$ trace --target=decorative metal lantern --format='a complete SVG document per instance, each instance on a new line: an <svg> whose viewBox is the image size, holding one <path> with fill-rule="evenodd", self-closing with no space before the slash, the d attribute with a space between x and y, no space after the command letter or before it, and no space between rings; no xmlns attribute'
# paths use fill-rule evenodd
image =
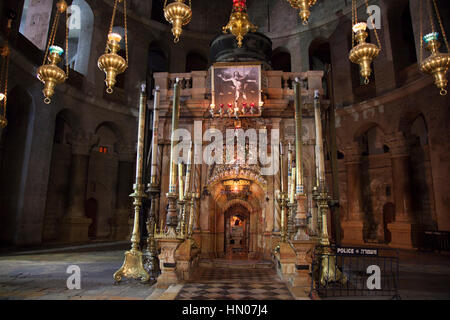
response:
<svg viewBox="0 0 450 320"><path fill-rule="evenodd" d="M230 16L230 19L227 25L223 27L223 33L227 33L228 31L233 34L236 38L238 42L238 47L242 47L242 41L245 35L249 32L256 32L258 27L252 24L249 20L248 14L247 13L246 0L233 0L233 7L232 12Z"/></svg>
<svg viewBox="0 0 450 320"><path fill-rule="evenodd" d="M349 54L349 58L351 62L359 65L360 75L364 78L364 82L366 85L370 82L369 78L372 72L371 68L371 64L378 56L381 51L381 43L376 28L373 29L378 43L378 46L374 44L366 42L368 36L367 27L367 23L363 22L358 23L356 0L352 0L352 49ZM368 8L368 0L365 0L366 8ZM373 19L372 18L371 25L375 26ZM355 46L355 39L357 43Z"/></svg>
<svg viewBox="0 0 450 320"><path fill-rule="evenodd" d="M432 75L433 76L435 85L440 89L440 93L443 97L448 93L446 89L448 83L447 76L446 76L450 66L450 49L438 8L435 0L429 0L427 1L431 28L431 32L423 36L423 1L421 0L420 1L420 60L419 64L421 72ZM433 14L431 6L431 1L434 3L434 10L442 32L442 37L447 49L447 53L443 53L439 51L441 44L439 40L439 33L435 31L436 29L433 19ZM423 60L423 50L424 42L425 42L427 50L431 52L430 56Z"/></svg>
<svg viewBox="0 0 450 320"><path fill-rule="evenodd" d="M106 92L110 94L113 93L113 89L117 81L116 80L117 75L123 73L128 67L128 48L127 25L127 21L126 0L115 0L114 5L113 13L110 25L105 52L98 60L98 67L106 74L105 83L107 88ZM126 55L125 59L117 53L121 50L120 43L122 39L121 35L113 32L114 22L118 4L123 2L124 18L125 43Z"/></svg>
<svg viewBox="0 0 450 320"><path fill-rule="evenodd" d="M192 15L191 4L191 0L189 0L189 6L184 3L185 0L176 0L168 5L167 4L167 0L165 0L164 7L164 14L165 18L168 22L172 24L172 32L174 36L174 41L175 43L179 42L179 39L182 33L182 27L186 25L191 21Z"/></svg>
<svg viewBox="0 0 450 320"><path fill-rule="evenodd" d="M425 73L431 74L434 78L434 82L436 86L440 89L440 94L444 96L448 93L446 89L448 82L446 75L450 66L450 54L438 52L441 45L438 39L438 34L437 32L426 35L423 40L427 43L427 48L431 53L431 55L420 63L420 70Z"/></svg>
<svg viewBox="0 0 450 320"><path fill-rule="evenodd" d="M37 77L44 85L43 93L45 97L44 101L47 105L51 103L51 99L54 94L56 85L65 82L69 75L68 52L68 24L67 5L66 1L62 0L56 3L57 11L50 35L42 66L38 68ZM66 71L64 71L58 67L58 63L61 62L64 50L54 44L55 37L57 32L59 20L62 13L66 13L65 17L66 19L66 35L65 44L66 50L65 54L66 60Z"/></svg>
<svg viewBox="0 0 450 320"><path fill-rule="evenodd" d="M315 5L317 1L318 0L287 0L294 9L299 10L299 15L303 22L303 25L307 25L308 23L309 18L311 14L311 10L310 12L311 7Z"/></svg>
<svg viewBox="0 0 450 320"><path fill-rule="evenodd" d="M368 33L366 31L367 27L367 23L358 23L353 26L353 32L355 33L355 37L358 43L351 51L349 57L350 61L354 63L359 65L360 69L360 74L365 80L365 84L369 84L369 78L372 72L371 68L371 64L374 59L378 56L380 52L380 48L373 44L365 42L367 37L368 37Z"/></svg>

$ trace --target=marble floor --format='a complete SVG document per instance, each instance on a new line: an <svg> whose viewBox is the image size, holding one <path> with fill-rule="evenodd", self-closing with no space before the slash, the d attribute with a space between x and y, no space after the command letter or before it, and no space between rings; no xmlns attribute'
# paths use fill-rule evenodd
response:
<svg viewBox="0 0 450 320"><path fill-rule="evenodd" d="M102 245L83 246L36 251L4 254L0 255L0 299L55 299L59 300L82 299L88 300L129 299L137 300L154 299L294 299L285 285L277 277L275 271L269 268L210 268L203 266L199 267L193 280L170 289L164 294L150 284L144 284L134 281L125 281L115 285L112 274L119 269L123 262L124 250L128 249L128 244ZM422 253L403 250L400 254L400 294L402 299L450 299L450 254ZM68 266L79 266L81 273L81 289L68 290L67 279L71 274L67 273Z"/></svg>

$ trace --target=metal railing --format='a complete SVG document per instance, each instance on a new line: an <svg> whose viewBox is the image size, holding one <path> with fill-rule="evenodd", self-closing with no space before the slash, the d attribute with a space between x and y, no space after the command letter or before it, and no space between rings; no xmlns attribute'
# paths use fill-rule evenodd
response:
<svg viewBox="0 0 450 320"><path fill-rule="evenodd" d="M393 299L400 299L399 290L399 259L398 250L386 248L371 248L327 247L317 246L314 250L312 270L311 294L321 298L352 297L390 297Z"/></svg>

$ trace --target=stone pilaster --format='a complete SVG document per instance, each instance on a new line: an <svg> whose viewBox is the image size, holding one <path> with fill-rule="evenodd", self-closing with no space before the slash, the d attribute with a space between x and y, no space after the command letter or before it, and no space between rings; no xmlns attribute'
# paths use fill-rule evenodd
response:
<svg viewBox="0 0 450 320"><path fill-rule="evenodd" d="M363 206L362 179L361 160L361 151L357 143L353 143L344 149L345 157L345 163L347 178L347 188L348 210L346 219L342 223L342 227L344 234L341 242L344 244L361 244L364 242L363 237L363 217L364 219Z"/></svg>
<svg viewBox="0 0 450 320"><path fill-rule="evenodd" d="M131 145L123 145L119 147L118 181L116 199L116 210L114 218L114 224L115 228L113 236L114 240L130 240L133 225L133 221L132 217L133 213L133 209L132 200L129 196L133 188L133 171L136 152L135 144Z"/></svg>
<svg viewBox="0 0 450 320"><path fill-rule="evenodd" d="M88 241L88 228L92 220L85 217L85 207L88 171L90 147L94 144L93 135L82 131L74 133L72 137L72 156L70 174L70 184L67 211L62 223L62 241L71 243Z"/></svg>
<svg viewBox="0 0 450 320"><path fill-rule="evenodd" d="M407 140L401 132L397 132L387 137L386 142L390 148L391 156L392 174L393 188L395 207L395 218L393 223L388 224L388 229L391 233L392 242L389 244L394 247L409 249L413 248L412 237L412 225L413 221L412 202L409 153Z"/></svg>

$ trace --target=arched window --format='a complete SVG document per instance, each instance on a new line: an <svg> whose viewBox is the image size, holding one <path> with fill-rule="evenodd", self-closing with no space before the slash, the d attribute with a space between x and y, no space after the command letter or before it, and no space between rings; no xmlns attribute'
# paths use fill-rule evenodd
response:
<svg viewBox="0 0 450 320"><path fill-rule="evenodd" d="M273 51L271 62L272 66L272 69L275 70L286 72L291 72L291 56L288 50L283 48L278 48Z"/></svg>
<svg viewBox="0 0 450 320"><path fill-rule="evenodd" d="M158 45L153 42L149 47L148 56L147 79L147 86L150 90L149 89L148 94L151 98L155 86L155 82L152 75L156 72L168 72L168 63L167 58L165 54L162 49L160 49Z"/></svg>
<svg viewBox="0 0 450 320"><path fill-rule="evenodd" d="M428 132L425 120L422 114L420 114L415 120L412 124L411 129L411 136L415 138L415 142L414 145L419 146L423 146L428 145Z"/></svg>
<svg viewBox="0 0 450 320"><path fill-rule="evenodd" d="M49 25L53 7L53 0L41 0L39 1L25 0L24 3L20 25L19 32L22 34L38 48L41 50L45 50L48 36L49 29Z"/></svg>
<svg viewBox="0 0 450 320"><path fill-rule="evenodd" d="M69 22L69 66L76 71L84 75L86 75L88 71L92 37L94 20L94 15L89 5L83 0L73 0L72 4L69 9L71 16Z"/></svg>
<svg viewBox="0 0 450 320"><path fill-rule="evenodd" d="M330 47L329 43L322 39L317 39L311 42L309 49L309 58L310 70L319 70L326 71L326 64L331 64L331 54Z"/></svg>
<svg viewBox="0 0 450 320"><path fill-rule="evenodd" d="M186 72L199 71L206 70L208 66L208 60L202 55L196 52L190 52L187 54L186 61Z"/></svg>
<svg viewBox="0 0 450 320"><path fill-rule="evenodd" d="M325 91L325 96L329 97L328 91L328 87L326 75L327 67L329 65L331 65L331 55L330 44L325 40L320 38L313 40L309 48L309 60L310 70L317 70L324 71L325 75L323 78L323 82L322 84Z"/></svg>
<svg viewBox="0 0 450 320"><path fill-rule="evenodd" d="M384 144L384 135L381 129L377 126L374 126L369 129L360 137L360 141L362 148L362 155L365 156L372 155L381 154L385 153Z"/></svg>

